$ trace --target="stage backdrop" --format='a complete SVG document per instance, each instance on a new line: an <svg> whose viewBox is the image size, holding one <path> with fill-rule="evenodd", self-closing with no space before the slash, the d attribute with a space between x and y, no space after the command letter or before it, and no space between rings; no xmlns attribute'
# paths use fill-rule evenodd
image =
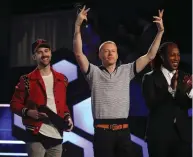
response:
<svg viewBox="0 0 193 157"><path fill-rule="evenodd" d="M34 14L20 15L12 17L11 26L11 63L10 61L11 66L29 66L34 65L34 64L31 58L31 44L38 38L43 38L47 40L51 45L53 49L59 48L64 46L65 47L71 49L72 47L72 40L74 28L74 22L76 14L75 10L66 10L68 11L54 12L48 13Z"/></svg>

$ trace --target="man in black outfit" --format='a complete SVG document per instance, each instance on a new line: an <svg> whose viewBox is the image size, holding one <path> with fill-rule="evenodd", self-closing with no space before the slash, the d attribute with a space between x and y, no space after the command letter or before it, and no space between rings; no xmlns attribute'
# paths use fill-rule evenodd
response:
<svg viewBox="0 0 193 157"><path fill-rule="evenodd" d="M191 108L193 92L192 87L192 80L191 76L187 74L182 71L178 70L180 59L180 54L178 46L172 42L166 42L160 46L158 54L155 59L153 63L153 70L150 72L144 75L142 85L143 89L143 93L145 100L150 112L149 113L146 135L148 145L149 157L191 157L191 145L192 141L191 128L191 120L188 116L188 109Z"/></svg>

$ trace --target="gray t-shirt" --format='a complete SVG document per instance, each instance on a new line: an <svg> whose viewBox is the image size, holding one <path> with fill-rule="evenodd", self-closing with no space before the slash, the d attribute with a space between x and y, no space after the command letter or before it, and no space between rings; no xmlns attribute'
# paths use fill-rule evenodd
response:
<svg viewBox="0 0 193 157"><path fill-rule="evenodd" d="M94 65L90 63L88 71L85 75L87 81L90 87L91 91L91 98L92 108L93 118L96 119L110 119L127 118L129 113L130 103L130 82L134 77L136 73L136 65L134 61L133 63L123 64L119 66L117 66L113 73L110 74L103 66L99 67Z"/></svg>

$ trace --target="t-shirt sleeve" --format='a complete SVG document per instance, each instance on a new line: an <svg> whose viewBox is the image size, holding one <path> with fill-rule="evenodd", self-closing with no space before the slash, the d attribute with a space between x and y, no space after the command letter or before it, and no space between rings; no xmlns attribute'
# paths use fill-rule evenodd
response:
<svg viewBox="0 0 193 157"><path fill-rule="evenodd" d="M84 74L85 78L89 84L91 84L89 83L93 80L93 76L97 68L97 66L96 66L91 63L89 63L89 67L87 72L85 73Z"/></svg>
<svg viewBox="0 0 193 157"><path fill-rule="evenodd" d="M130 80L134 78L136 75L137 74L136 69L136 62L134 62L126 64L127 69L128 69Z"/></svg>

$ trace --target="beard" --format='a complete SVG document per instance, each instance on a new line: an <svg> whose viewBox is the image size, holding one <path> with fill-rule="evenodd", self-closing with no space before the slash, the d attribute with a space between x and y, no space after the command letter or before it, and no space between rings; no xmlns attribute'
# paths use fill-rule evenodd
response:
<svg viewBox="0 0 193 157"><path fill-rule="evenodd" d="M47 67L49 64L50 66L50 62L46 63L41 62L38 64L42 67Z"/></svg>
<svg viewBox="0 0 193 157"><path fill-rule="evenodd" d="M42 57L39 63L40 66L43 67L48 67L46 66L50 65L51 58L50 57ZM43 61L44 58L45 58L49 59L47 61Z"/></svg>

